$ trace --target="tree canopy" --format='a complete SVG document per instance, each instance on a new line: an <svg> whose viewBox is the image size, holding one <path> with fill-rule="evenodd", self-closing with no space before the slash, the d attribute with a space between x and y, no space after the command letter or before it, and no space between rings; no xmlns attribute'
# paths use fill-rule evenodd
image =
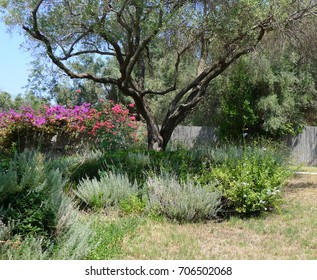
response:
<svg viewBox="0 0 317 280"><path fill-rule="evenodd" d="M207 90L211 82L242 56L254 51L269 32L282 32L289 36L304 33L305 27L314 22L317 5L317 1L294 0L272 1L238 0L189 1L135 0L104 1L98 0L58 0L54 1L36 0L2 0L2 13L8 25L19 26L27 33L27 40L32 51L45 54L54 64L71 78L90 80L103 85L116 87L120 93L133 99L138 112L144 119L147 125L149 148L158 150L165 149L175 127L187 117L204 97L211 92ZM160 126L151 108L151 101L156 97L163 97L168 100ZM111 62L118 70L98 69L81 67L84 56L103 60L106 66Z"/></svg>

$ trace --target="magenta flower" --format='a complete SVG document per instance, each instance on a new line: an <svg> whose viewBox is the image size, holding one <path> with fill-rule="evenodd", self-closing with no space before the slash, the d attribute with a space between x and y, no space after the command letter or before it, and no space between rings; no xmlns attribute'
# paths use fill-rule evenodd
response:
<svg viewBox="0 0 317 280"><path fill-rule="evenodd" d="M46 124L46 122L45 118L41 117L37 117L39 118L36 118L34 124L36 127L40 127Z"/></svg>
<svg viewBox="0 0 317 280"><path fill-rule="evenodd" d="M34 115L31 113L27 112L25 115L27 118L32 119L34 118Z"/></svg>
<svg viewBox="0 0 317 280"><path fill-rule="evenodd" d="M41 132L53 134L62 132L65 136L71 138L80 136L89 136L89 138L96 136L100 139L111 139L115 133L117 137L110 141L116 141L127 142L128 139L132 140L135 132L138 127L135 116L131 116L128 109L119 104L116 104L112 101L104 101L104 103L98 107L94 108L88 103L83 103L82 105L69 108L59 105L50 106L46 104L37 111L28 106L22 107L16 111L12 109L7 112L0 112L0 135L12 135L7 132L13 129L20 129L26 126L34 126L28 133L34 133L39 129L43 129ZM0 137L0 145L6 142L6 138ZM133 108L134 104L130 103L127 107ZM61 125L61 120L63 120L63 125ZM13 138L10 143L15 141Z"/></svg>

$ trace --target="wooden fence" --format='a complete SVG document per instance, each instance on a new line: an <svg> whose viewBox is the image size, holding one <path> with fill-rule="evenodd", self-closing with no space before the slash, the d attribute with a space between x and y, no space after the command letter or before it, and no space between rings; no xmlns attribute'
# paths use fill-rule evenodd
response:
<svg viewBox="0 0 317 280"><path fill-rule="evenodd" d="M297 164L317 165L317 127L306 126L302 133L296 136L290 136L285 138L285 142L291 150L292 157ZM214 144L218 141L214 130L210 127L186 126L178 126L175 130L172 136L171 141L174 143L180 143L180 144L192 147L204 145L206 146Z"/></svg>

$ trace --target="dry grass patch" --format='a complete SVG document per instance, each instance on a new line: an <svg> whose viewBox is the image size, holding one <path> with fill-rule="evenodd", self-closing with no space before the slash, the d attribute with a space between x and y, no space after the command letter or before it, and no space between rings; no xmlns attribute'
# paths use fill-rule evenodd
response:
<svg viewBox="0 0 317 280"><path fill-rule="evenodd" d="M307 172L312 172L317 173L317 167L315 166L305 166L295 167L294 165L294 170L298 171Z"/></svg>
<svg viewBox="0 0 317 280"><path fill-rule="evenodd" d="M122 247L122 259L241 259L317 259L317 209L316 205L317 197L317 175L297 176L292 179L285 191L285 202L280 212L256 218L244 219L232 218L221 223L209 222L211 223L187 224L181 225L168 222L147 221L144 225L138 228L136 234L125 238Z"/></svg>

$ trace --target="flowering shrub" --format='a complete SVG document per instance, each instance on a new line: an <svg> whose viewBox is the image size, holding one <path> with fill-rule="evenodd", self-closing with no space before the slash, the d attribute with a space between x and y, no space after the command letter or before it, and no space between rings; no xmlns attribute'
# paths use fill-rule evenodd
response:
<svg viewBox="0 0 317 280"><path fill-rule="evenodd" d="M278 208L282 198L281 192L287 178L292 174L285 163L280 161L277 157L277 152L270 148L264 149L253 147L246 147L240 150L240 156L231 149L232 152L231 157L213 167L207 172L209 181L220 190L224 193L224 210L246 216L260 213L264 211L270 211Z"/></svg>
<svg viewBox="0 0 317 280"><path fill-rule="evenodd" d="M89 132L93 137L97 137L98 144L99 142L102 148L107 149L122 148L139 141L137 132L139 125L137 121L135 116L131 114L128 108L124 108L121 104L114 104L111 100L107 102L101 99L99 105L95 108L90 111L92 119L91 127L93 128ZM133 108L135 104L128 104L129 108Z"/></svg>
<svg viewBox="0 0 317 280"><path fill-rule="evenodd" d="M129 113L129 109L124 109L122 105L103 101L97 108L93 108L90 104L85 103L80 106L69 108L59 105L50 106L46 105L37 110L25 106L16 111L12 109L6 112L0 112L0 144L3 149L11 149L12 145L16 145L19 150L36 147L40 145L42 149L47 150L53 147L64 150L67 144L73 148L81 144L86 143L98 145L101 144L103 148L110 149L124 146L138 140L137 135L138 124L134 116ZM135 106L130 103L130 107Z"/></svg>

